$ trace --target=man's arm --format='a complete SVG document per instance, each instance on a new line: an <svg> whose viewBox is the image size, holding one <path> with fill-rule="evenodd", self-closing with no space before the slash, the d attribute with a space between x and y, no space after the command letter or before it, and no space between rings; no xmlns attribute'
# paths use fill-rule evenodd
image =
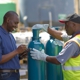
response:
<svg viewBox="0 0 80 80"><path fill-rule="evenodd" d="M51 63L59 65L60 64L61 64L56 58L55 56L47 56L46 59L46 61Z"/></svg>
<svg viewBox="0 0 80 80"><path fill-rule="evenodd" d="M59 63L64 64L69 58L74 57L75 57L80 54L79 53L78 50L79 52L79 47L75 42L71 42L65 46L58 55L54 57L55 56L50 56L46 57L46 61L49 62L53 63L54 64L61 64Z"/></svg>
<svg viewBox="0 0 80 80"><path fill-rule="evenodd" d="M52 29L48 27L48 28L47 32L52 36L57 39L62 40L64 39L61 37L62 33L61 31L58 31L54 29Z"/></svg>
<svg viewBox="0 0 80 80"><path fill-rule="evenodd" d="M60 55L54 56L50 56L38 50L34 49L31 51L30 52L31 54L29 55L31 55L33 59L45 61L55 64L61 64L65 63L68 59L74 56L76 56L80 54L75 55L78 50L79 50L79 46L74 42L71 42L69 43L63 48L59 54ZM54 52L54 54L55 54L55 53Z"/></svg>
<svg viewBox="0 0 80 80"><path fill-rule="evenodd" d="M56 30L49 27L49 24L37 24L33 26L32 29L41 29L49 33L49 34L55 38L63 41L65 40L65 41L69 39L67 35L65 36L65 34L63 35L62 31L58 31L58 30ZM62 35L63 35L63 36ZM65 37L64 36L65 36ZM65 38L65 39L64 39Z"/></svg>
<svg viewBox="0 0 80 80"><path fill-rule="evenodd" d="M0 64L6 63L5 62L9 61L11 59L15 56L22 53L26 50L26 46L25 45L20 45L17 49L5 55L2 55L1 59L0 59ZM0 54L3 54L0 52ZM0 51L1 51L1 50Z"/></svg>

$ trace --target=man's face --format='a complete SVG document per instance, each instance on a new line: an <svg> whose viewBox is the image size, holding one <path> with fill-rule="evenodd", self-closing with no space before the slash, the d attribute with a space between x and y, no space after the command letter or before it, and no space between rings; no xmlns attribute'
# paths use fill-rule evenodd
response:
<svg viewBox="0 0 80 80"><path fill-rule="evenodd" d="M19 20L18 16L16 15L11 16L13 17L8 18L7 25L7 31L10 32L14 31L18 26Z"/></svg>
<svg viewBox="0 0 80 80"><path fill-rule="evenodd" d="M70 22L66 22L65 25L65 29L68 35L72 35L74 33L73 29L74 27L73 23L69 21Z"/></svg>

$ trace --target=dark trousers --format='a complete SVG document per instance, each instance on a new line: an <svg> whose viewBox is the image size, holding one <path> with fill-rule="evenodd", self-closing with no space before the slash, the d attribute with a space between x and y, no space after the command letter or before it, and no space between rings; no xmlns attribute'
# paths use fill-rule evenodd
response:
<svg viewBox="0 0 80 80"><path fill-rule="evenodd" d="M20 80L20 76L19 72L0 72L0 80Z"/></svg>

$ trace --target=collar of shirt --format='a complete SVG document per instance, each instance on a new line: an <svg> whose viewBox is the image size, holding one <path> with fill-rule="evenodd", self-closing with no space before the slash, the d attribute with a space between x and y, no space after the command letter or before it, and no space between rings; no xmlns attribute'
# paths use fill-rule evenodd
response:
<svg viewBox="0 0 80 80"><path fill-rule="evenodd" d="M72 37L70 38L72 38L78 34L80 34L80 30L76 32L72 35Z"/></svg>
<svg viewBox="0 0 80 80"><path fill-rule="evenodd" d="M0 27L3 32L3 33L8 34L10 33L8 32L1 26Z"/></svg>

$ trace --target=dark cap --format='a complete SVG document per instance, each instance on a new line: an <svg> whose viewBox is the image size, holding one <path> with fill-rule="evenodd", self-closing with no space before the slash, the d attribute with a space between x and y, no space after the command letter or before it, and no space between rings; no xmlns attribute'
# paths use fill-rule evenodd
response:
<svg viewBox="0 0 80 80"><path fill-rule="evenodd" d="M68 21L73 21L71 22L79 23L80 25L80 16L78 14L74 13L74 14L67 16L65 19L59 20L59 22L64 23Z"/></svg>

